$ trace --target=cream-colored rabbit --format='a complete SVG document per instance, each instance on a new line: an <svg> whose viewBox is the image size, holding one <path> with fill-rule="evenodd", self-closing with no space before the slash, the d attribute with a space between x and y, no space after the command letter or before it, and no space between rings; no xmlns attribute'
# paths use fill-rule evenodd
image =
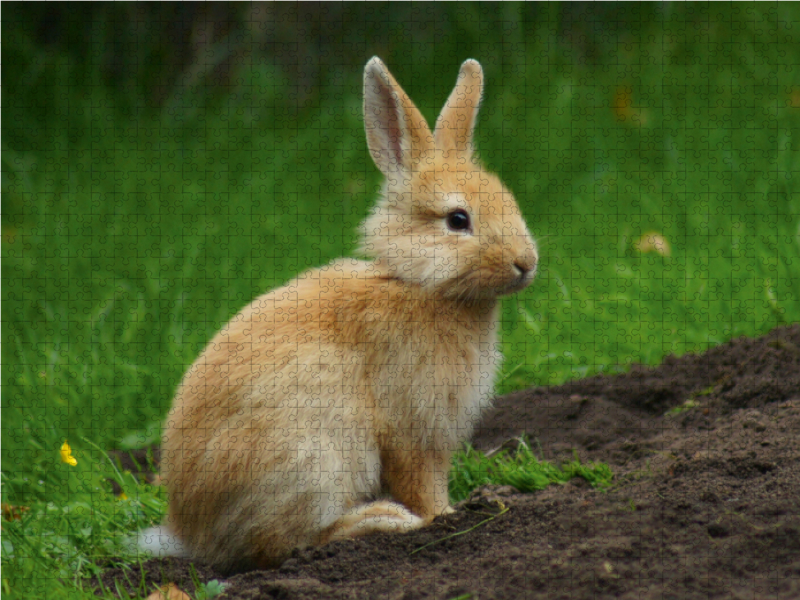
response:
<svg viewBox="0 0 800 600"><path fill-rule="evenodd" d="M161 464L170 499L168 523L189 556L228 571L278 565L294 548L379 531L406 531L426 525L436 516L449 512L447 486L451 454L472 432L474 423L488 404L500 358L497 348L498 296L521 290L533 279L538 253L511 193L473 158L472 139L483 83L481 66L474 60L463 62L456 85L431 132L423 117L377 56L366 64L364 79L364 113L368 146L374 161L387 179L377 205L363 225L363 251L372 261L342 259L304 274L283 287L253 300L216 335L182 380L166 423Z"/></svg>

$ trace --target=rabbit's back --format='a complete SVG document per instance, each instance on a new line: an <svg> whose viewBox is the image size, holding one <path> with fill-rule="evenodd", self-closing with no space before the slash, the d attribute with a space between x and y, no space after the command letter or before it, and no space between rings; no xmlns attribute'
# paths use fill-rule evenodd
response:
<svg viewBox="0 0 800 600"><path fill-rule="evenodd" d="M223 565L246 548L248 554L265 554L281 554L268 544L297 546L314 543L313 534L337 519L343 508L378 492L380 485L379 453L370 426L369 394L365 387L363 353L354 345L338 340L335 303L324 299L332 291L320 285L320 277L328 267L306 274L283 287L259 297L232 319L211 341L183 379L167 421L163 450L163 476L171 495L170 526L186 541L193 556ZM326 478L326 494L317 494L320 478ZM260 531L257 543L247 537L254 531Z"/></svg>

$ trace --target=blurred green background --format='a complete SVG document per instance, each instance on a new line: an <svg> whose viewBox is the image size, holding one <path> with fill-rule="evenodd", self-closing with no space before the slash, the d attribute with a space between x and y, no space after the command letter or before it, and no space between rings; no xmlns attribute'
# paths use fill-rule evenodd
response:
<svg viewBox="0 0 800 600"><path fill-rule="evenodd" d="M800 3L657 3L228 4L208 3L2 3L2 477L4 502L31 509L4 525L2 593L15 597L73 597L83 577L102 568L102 556L120 556L122 535L160 517L164 498L119 478L129 500L115 500L104 482L110 471L100 450L155 444L177 382L213 333L256 295L356 248L356 227L373 202L381 179L366 149L361 112L362 72L367 59L379 54L432 124L468 56L484 64L487 86L477 128L477 147L485 163L513 189L540 247L541 265L535 285L503 303L501 392L627 368L633 361L654 364L670 353L699 352L739 335L753 336L800 319L800 72ZM68 438L78 465L61 463L58 449ZM41 583L43 572L71 584Z"/></svg>
<svg viewBox="0 0 800 600"><path fill-rule="evenodd" d="M369 57L379 54L432 123L455 81L459 64L471 56L485 66L487 85L477 131L478 152L516 194L541 250L541 271L533 287L504 303L503 348L506 358L500 391L545 384L692 351L800 319L800 198L797 187L800 104L800 6L793 4L295 4L9 3L3 5L2 199L3 203L3 453L9 464L29 466L63 437L88 436L105 447L162 418L181 375L213 333L255 295L355 248L357 226L373 201L380 178L366 151L361 113L362 69ZM660 234L668 247L645 250L649 233Z"/></svg>
<svg viewBox="0 0 800 600"><path fill-rule="evenodd" d="M83 438L109 449L154 441L178 381L212 334L252 298L305 270L354 251L357 226L373 202L381 179L367 152L361 113L362 73L367 59L378 54L432 123L455 81L460 63L470 56L484 64L487 85L475 141L483 161L513 189L540 247L541 268L533 287L504 301L500 392L625 368L633 362L657 363L667 354L700 351L739 335L755 335L800 319L800 153L800 5L793 3L674 4L670 3L221 4L3 3L2 210L2 454L5 496L15 502L52 501L69 491L56 451L66 437L77 455L90 450Z"/></svg>

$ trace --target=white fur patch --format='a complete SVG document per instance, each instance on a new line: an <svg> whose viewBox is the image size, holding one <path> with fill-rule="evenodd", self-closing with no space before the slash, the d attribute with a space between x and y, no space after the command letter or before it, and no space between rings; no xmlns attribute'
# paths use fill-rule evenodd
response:
<svg viewBox="0 0 800 600"><path fill-rule="evenodd" d="M143 530L139 532L137 545L139 549L159 557L171 556L187 558L188 553L183 543L171 531L166 525L160 525Z"/></svg>

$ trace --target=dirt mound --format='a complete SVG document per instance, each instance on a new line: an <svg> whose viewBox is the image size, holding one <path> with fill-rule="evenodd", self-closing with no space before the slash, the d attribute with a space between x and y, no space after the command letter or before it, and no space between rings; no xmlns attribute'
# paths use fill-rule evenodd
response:
<svg viewBox="0 0 800 600"><path fill-rule="evenodd" d="M377 535L296 552L279 570L249 572L224 579L229 584L222 598L550 598L800 598L800 325L780 328L759 339L737 339L700 355L669 357L657 368L636 366L624 375L594 377L551 388L537 388L498 398L478 430L473 443L485 451L523 433L537 443L546 459L572 458L610 462L617 480L611 491L597 491L581 480L532 494L519 494L512 488L480 489L451 516L439 519L430 528L404 535ZM150 586L171 581L191 593L194 588L187 563L174 559L144 562L144 577ZM106 587L123 578L121 570L113 569L102 574ZM201 581L224 578L207 568L198 570ZM141 581L139 567L126 574L129 581Z"/></svg>

